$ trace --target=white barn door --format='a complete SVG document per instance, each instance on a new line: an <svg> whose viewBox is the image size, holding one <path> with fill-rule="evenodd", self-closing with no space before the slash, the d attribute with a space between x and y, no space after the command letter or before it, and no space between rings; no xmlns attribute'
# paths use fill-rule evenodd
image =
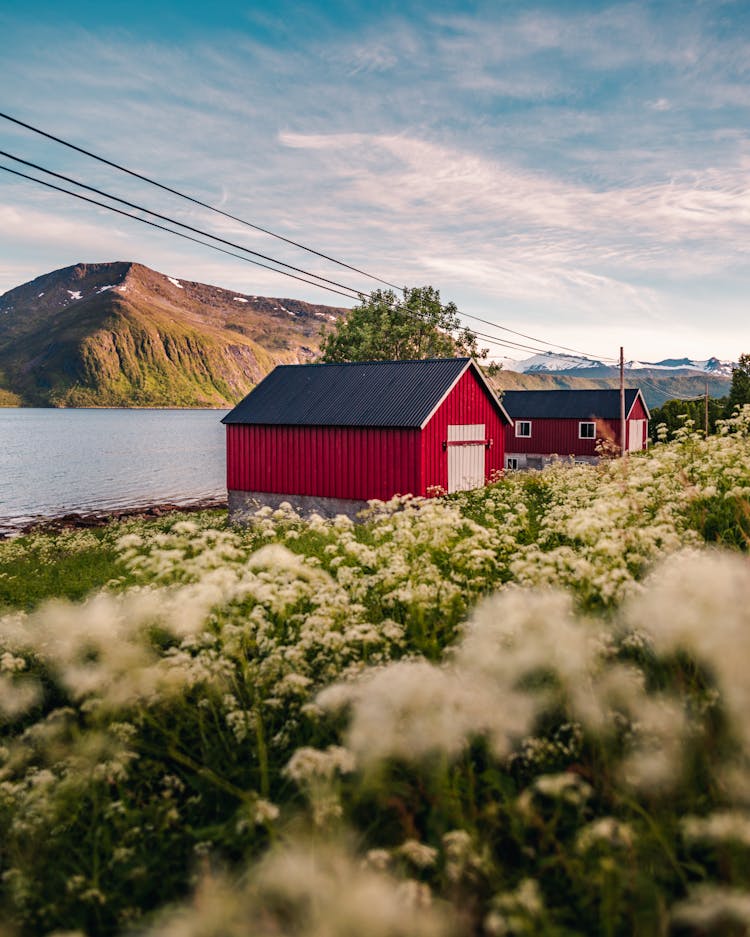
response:
<svg viewBox="0 0 750 937"><path fill-rule="evenodd" d="M629 434L628 447L628 451L639 451L643 449L645 440L646 430L646 420L629 420L628 427Z"/></svg>
<svg viewBox="0 0 750 937"><path fill-rule="evenodd" d="M448 493L482 487L485 483L485 424L468 424L464 425L447 425L448 477Z"/></svg>

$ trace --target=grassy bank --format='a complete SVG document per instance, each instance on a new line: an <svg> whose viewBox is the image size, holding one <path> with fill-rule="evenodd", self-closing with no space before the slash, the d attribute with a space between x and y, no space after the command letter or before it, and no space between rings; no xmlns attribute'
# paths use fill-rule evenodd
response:
<svg viewBox="0 0 750 937"><path fill-rule="evenodd" d="M599 467L561 466L440 501L399 501L375 508L366 523L303 521L290 511L261 511L247 530L227 529L211 514L132 521L98 531L23 538L0 545L0 726L0 917L25 935L72 929L91 935L137 930L153 935L668 934L743 933L750 919L747 704L750 700L750 572L747 561L750 452L749 414L707 441L685 432L646 455Z"/></svg>
<svg viewBox="0 0 750 937"><path fill-rule="evenodd" d="M132 583L132 578L117 549L118 540L127 533L142 529L154 532L171 528L176 521L192 516L192 510L189 515L171 511L167 519L115 521L98 529L65 529L53 532L36 532L4 542L0 541L0 607L31 611L46 599L58 598L79 601L97 588L123 588ZM226 511L201 511L200 522L219 526L224 523Z"/></svg>

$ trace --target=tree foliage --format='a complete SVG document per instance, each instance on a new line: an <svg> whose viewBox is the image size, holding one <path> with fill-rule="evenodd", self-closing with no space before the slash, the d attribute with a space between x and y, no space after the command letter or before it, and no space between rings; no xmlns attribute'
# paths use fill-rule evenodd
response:
<svg viewBox="0 0 750 937"><path fill-rule="evenodd" d="M740 354L739 361L737 367L732 369L732 383L728 401L728 411L727 416L731 416L736 407L750 403L750 354Z"/></svg>
<svg viewBox="0 0 750 937"><path fill-rule="evenodd" d="M688 400L674 399L666 401L661 407L651 408L651 419L649 423L650 434L653 441L658 441L658 428L660 424L666 424L669 439L679 429L684 426L686 420L692 420L696 430L703 431L705 423L705 403L703 398ZM709 434L714 434L716 426L716 421L725 418L727 406L727 398L709 398Z"/></svg>
<svg viewBox="0 0 750 937"><path fill-rule="evenodd" d="M405 288L401 298L392 290L376 290L365 298L323 338L321 346L321 360L327 362L418 359L464 355L475 357L486 357L487 350L478 348L476 335L461 324L455 303L441 304L439 291L431 286Z"/></svg>
<svg viewBox="0 0 750 937"><path fill-rule="evenodd" d="M737 408L750 403L750 353L740 354L737 366L732 369L732 381L729 396L719 399L709 397L709 434L715 433L717 420L731 418ZM688 400L674 399L666 401L661 407L651 409L650 434L655 442L658 437L657 428L661 422L667 426L669 436L684 425L686 420L692 420L696 430L703 430L705 421L705 406L703 398Z"/></svg>

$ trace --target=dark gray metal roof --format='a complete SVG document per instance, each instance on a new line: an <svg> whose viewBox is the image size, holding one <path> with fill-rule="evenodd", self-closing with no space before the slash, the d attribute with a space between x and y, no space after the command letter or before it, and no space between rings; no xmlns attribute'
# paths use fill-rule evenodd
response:
<svg viewBox="0 0 750 937"><path fill-rule="evenodd" d="M620 416L619 389L562 390L531 390L505 391L502 397L502 404L513 419L579 419L584 420L595 417L618 420ZM625 413L629 413L640 390L627 387L625 391Z"/></svg>
<svg viewBox="0 0 750 937"><path fill-rule="evenodd" d="M278 366L221 421L227 424L420 428L468 366L476 367L469 358L386 361ZM492 392L487 390L506 422L508 417Z"/></svg>

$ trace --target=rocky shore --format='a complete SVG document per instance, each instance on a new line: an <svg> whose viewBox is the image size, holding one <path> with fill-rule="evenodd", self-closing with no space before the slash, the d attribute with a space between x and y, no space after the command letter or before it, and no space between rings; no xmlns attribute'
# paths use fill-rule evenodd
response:
<svg viewBox="0 0 750 937"><path fill-rule="evenodd" d="M103 527L112 522L128 519L144 519L160 517L173 512L186 512L191 513L207 510L228 508L226 499L202 499L186 503L160 502L155 504L124 507L91 512L74 512L52 517L37 517L15 521L3 522L0 518L0 540L29 533L53 533L68 529L87 529Z"/></svg>

